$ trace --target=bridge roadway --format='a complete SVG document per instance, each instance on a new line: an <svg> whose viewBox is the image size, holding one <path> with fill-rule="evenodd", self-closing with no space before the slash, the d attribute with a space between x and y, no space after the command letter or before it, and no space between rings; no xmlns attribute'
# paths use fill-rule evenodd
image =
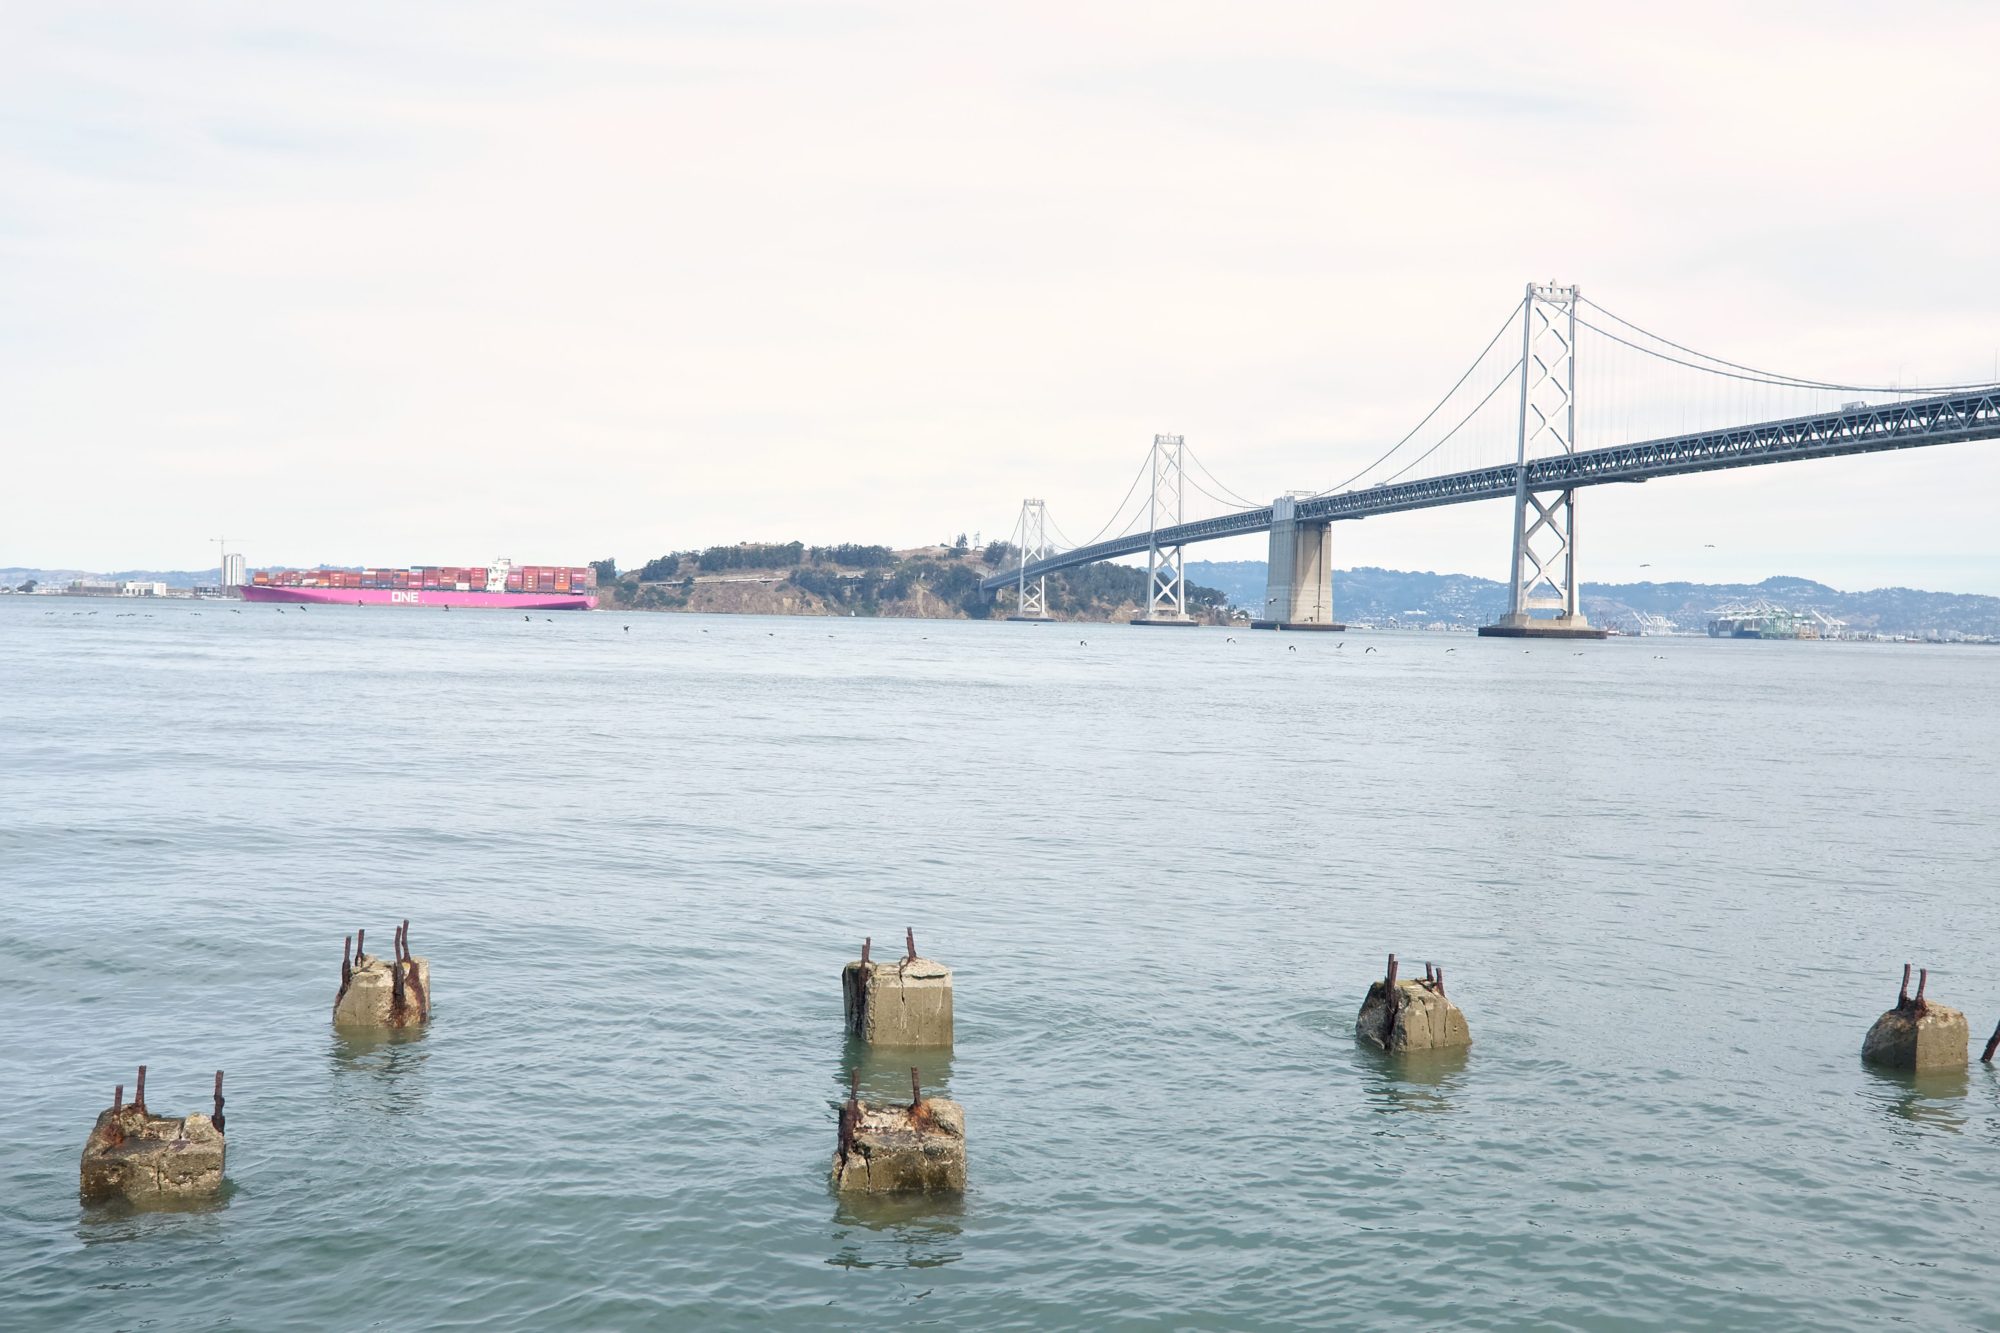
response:
<svg viewBox="0 0 2000 1333"><path fill-rule="evenodd" d="M1534 459L1526 464L1528 492L1538 493L1612 483L1630 483L1713 470L1891 450L2000 437L2000 388L1794 418ZM1516 493L1518 464L1511 463L1409 482L1395 482L1298 501L1293 515L1300 524L1359 519L1409 510L1509 497ZM1172 526L1083 546L982 580L981 589L996 590L1042 574L1148 550L1154 539L1164 548L1269 530L1273 523L1271 505Z"/></svg>

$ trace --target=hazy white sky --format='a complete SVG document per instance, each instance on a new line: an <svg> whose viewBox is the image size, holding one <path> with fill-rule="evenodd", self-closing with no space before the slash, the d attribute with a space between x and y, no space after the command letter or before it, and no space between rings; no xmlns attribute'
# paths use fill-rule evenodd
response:
<svg viewBox="0 0 2000 1333"><path fill-rule="evenodd" d="M967 531L1003 536L1031 493L1078 539L1108 517L1155 431L1181 431L1228 484L1255 497L1338 481L1403 432L1459 373L1530 278L1563 280L1673 337L1752 363L1856 382L1991 379L2000 355L1998 92L1975 54L2000 49L2000 9L1984 3L1450 6L1231 4L346 3L14 4L0 25L0 565L192 567L212 562L216 533L240 534L251 563L641 560L665 550L742 539L916 543ZM1849 588L1898 583L2000 593L2000 443L1590 491L1579 502L1585 580L1814 576ZM1505 574L1507 511L1475 505L1343 527L1336 562ZM1194 548L1195 559L1262 555L1248 543Z"/></svg>

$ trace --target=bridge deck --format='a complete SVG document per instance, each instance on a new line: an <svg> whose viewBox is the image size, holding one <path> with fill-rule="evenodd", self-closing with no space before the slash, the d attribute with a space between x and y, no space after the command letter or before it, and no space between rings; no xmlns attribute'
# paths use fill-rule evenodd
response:
<svg viewBox="0 0 2000 1333"><path fill-rule="evenodd" d="M1611 483L1628 483L1699 472L2000 437L2000 388L1774 421L1530 460L1525 466L1527 490L1536 493ZM1298 502L1294 517L1301 522L1356 520L1384 514L1512 496L1520 467L1510 463L1428 479L1379 485ZM1176 546L1269 530L1273 508L1266 506L1161 529L1156 537L1161 546ZM1027 577L1148 550L1153 538L1147 532L1074 549L1027 565ZM995 590L1017 581L1019 569L982 580L982 589Z"/></svg>

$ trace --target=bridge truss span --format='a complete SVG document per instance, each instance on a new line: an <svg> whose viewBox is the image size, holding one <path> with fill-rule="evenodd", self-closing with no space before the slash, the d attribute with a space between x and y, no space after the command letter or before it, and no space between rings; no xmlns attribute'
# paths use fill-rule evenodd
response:
<svg viewBox="0 0 2000 1333"><path fill-rule="evenodd" d="M1573 452L1416 480L1392 482L1296 501L1292 516L1299 523L1349 521L1405 511L1617 483L1630 483L1717 470L2000 438L2000 388L1988 388L1873 406L1857 403L1835 411ZM1275 508L1264 506L1102 541L1052 555L982 581L988 591L1051 572L1158 549L1269 531Z"/></svg>

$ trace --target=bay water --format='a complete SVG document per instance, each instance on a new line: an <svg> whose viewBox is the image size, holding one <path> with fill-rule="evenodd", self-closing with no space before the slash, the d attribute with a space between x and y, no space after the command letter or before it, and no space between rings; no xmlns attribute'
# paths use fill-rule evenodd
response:
<svg viewBox="0 0 2000 1333"><path fill-rule="evenodd" d="M0 1327L37 1328L1368 1328L2000 1328L2000 1080L1990 1068L1919 1080L1864 1069L1859 1042L1913 960L1982 1037L2000 1015L2000 911L1993 894L2000 759L2000 652L1975 648L1653 639L1530 645L1441 634L1288 635L1076 625L467 612L0 597ZM832 1195L826 1176L848 1069L883 1096L907 1096L909 1058L854 1051L842 1039L838 971L867 937L898 953L904 930L956 971L957 1047L915 1062L967 1110L971 1186L961 1201L862 1204ZM143 1062L156 1112L206 1111L213 1070L228 1070L229 1186L213 1205L151 1214L77 1204L76 1161L92 1119ZM363 927L383 946L403 917L434 970L435 1022L421 1036L357 1043L329 1028L343 936ZM1354 1042L1358 1002L1389 954L1443 964L1476 1041L1459 1059L1392 1061Z"/></svg>

